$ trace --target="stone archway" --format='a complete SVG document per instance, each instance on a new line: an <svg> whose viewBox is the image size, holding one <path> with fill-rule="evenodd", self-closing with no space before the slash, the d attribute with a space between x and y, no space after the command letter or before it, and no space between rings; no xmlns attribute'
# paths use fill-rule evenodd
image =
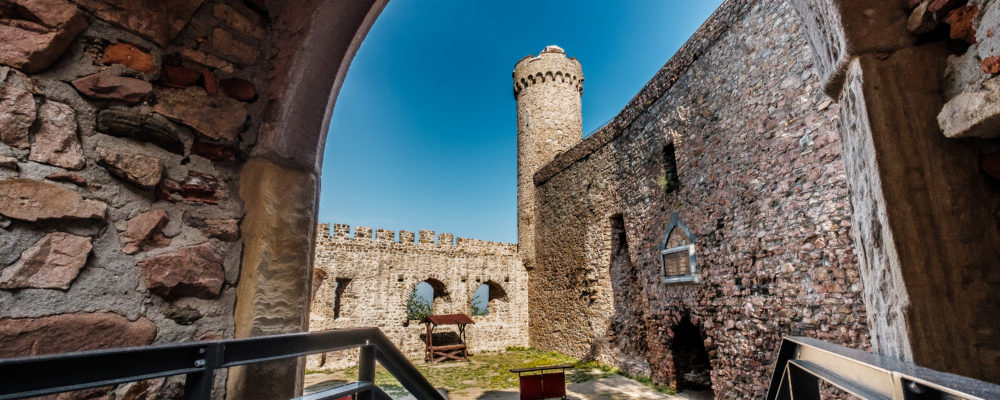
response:
<svg viewBox="0 0 1000 400"><path fill-rule="evenodd" d="M285 2L274 24L274 34L269 41L277 50L268 78L271 105L259 131L259 141L240 175L240 194L245 202L246 214L241 226L244 237L244 250L235 314L235 335L239 337L306 331L308 322L309 295L322 158L329 122L339 91L351 62L363 39L388 0L366 0L355 2L343 2L331 0ZM301 393L302 363L282 362L231 369L226 395L230 398L288 398ZM261 381L273 382L264 386L253 384ZM330 65L338 66L335 73L330 73Z"/></svg>
<svg viewBox="0 0 1000 400"><path fill-rule="evenodd" d="M945 59L956 52L956 42L938 32L922 32L916 25L906 26L912 14L929 10L912 10L920 2L844 0L789 0L802 20L826 94L841 104L839 128L853 209L853 227L873 348L879 353L915 362L921 366L1000 383L1000 373L994 367L996 350L985 344L999 341L1000 321L993 317L1000 302L994 295L1000 282L995 262L1000 256L1000 214L995 214L1000 204L989 178L979 170L980 152L976 143L947 139L942 131L952 117L942 112L946 100L942 94L951 91L976 94L977 87L948 88L945 79ZM975 23L958 23L969 18L976 22L975 11L954 2L932 11L940 14L936 19L952 21L950 36L976 46Z"/></svg>

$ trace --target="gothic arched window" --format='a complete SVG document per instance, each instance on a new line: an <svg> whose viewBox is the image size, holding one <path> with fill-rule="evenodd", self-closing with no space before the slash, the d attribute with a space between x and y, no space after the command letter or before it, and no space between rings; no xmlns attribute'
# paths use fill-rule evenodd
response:
<svg viewBox="0 0 1000 400"><path fill-rule="evenodd" d="M674 283L697 282L698 278L695 251L695 237L684 223L680 221L677 213L672 213L671 221L666 230L659 246L661 257L661 272L663 283Z"/></svg>

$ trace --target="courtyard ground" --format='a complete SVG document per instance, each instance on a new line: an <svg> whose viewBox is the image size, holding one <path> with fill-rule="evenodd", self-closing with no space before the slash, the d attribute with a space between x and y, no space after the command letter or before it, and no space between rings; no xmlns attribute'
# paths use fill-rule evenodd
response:
<svg viewBox="0 0 1000 400"><path fill-rule="evenodd" d="M558 364L575 364L575 368L567 372L567 386L569 397L575 399L675 399L674 392L668 388L652 384L648 379L626 377L618 370L593 362L584 362L568 356L553 352L544 352L532 349L512 348L502 352L482 352L470 357L470 362L453 362L429 364L419 361L414 361L415 366L434 386L449 391L449 399L518 399L518 376L508 371L512 368L517 368ZM358 371L356 367L327 372L319 371L308 371L305 381L306 392L312 392L356 380ZM376 384L396 399L404 397L408 394L387 371L380 367L376 370Z"/></svg>

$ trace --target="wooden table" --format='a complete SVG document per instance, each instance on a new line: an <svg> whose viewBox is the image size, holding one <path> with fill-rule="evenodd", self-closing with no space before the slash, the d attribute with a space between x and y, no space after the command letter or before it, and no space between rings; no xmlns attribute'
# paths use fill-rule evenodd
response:
<svg viewBox="0 0 1000 400"><path fill-rule="evenodd" d="M476 323L470 317L464 314L450 314L448 315L433 315L427 316L420 322L425 324L427 328L425 344L425 361L430 362L438 362L446 360L468 361L469 355L465 335L465 329L467 325ZM434 346L432 337L434 328L440 325L457 325L459 330L461 344L444 345Z"/></svg>

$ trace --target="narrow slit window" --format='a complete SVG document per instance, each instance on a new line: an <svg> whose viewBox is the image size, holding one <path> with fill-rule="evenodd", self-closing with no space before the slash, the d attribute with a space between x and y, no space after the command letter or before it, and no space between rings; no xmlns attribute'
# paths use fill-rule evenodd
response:
<svg viewBox="0 0 1000 400"><path fill-rule="evenodd" d="M673 143L668 143L663 149L663 164L660 176L659 177L659 185L663 193L670 193L679 189L681 184L678 175L675 148Z"/></svg>
<svg viewBox="0 0 1000 400"><path fill-rule="evenodd" d="M342 317L343 304L343 300L344 294L347 289L348 285L352 280L348 278L337 278L335 281L335 295L333 311L334 311L334 320L338 319Z"/></svg>
<svg viewBox="0 0 1000 400"><path fill-rule="evenodd" d="M671 222L668 226L659 247L660 251L662 279L664 283L696 283L698 279L695 249L695 237L690 231L687 226L680 221L677 213L672 213Z"/></svg>

